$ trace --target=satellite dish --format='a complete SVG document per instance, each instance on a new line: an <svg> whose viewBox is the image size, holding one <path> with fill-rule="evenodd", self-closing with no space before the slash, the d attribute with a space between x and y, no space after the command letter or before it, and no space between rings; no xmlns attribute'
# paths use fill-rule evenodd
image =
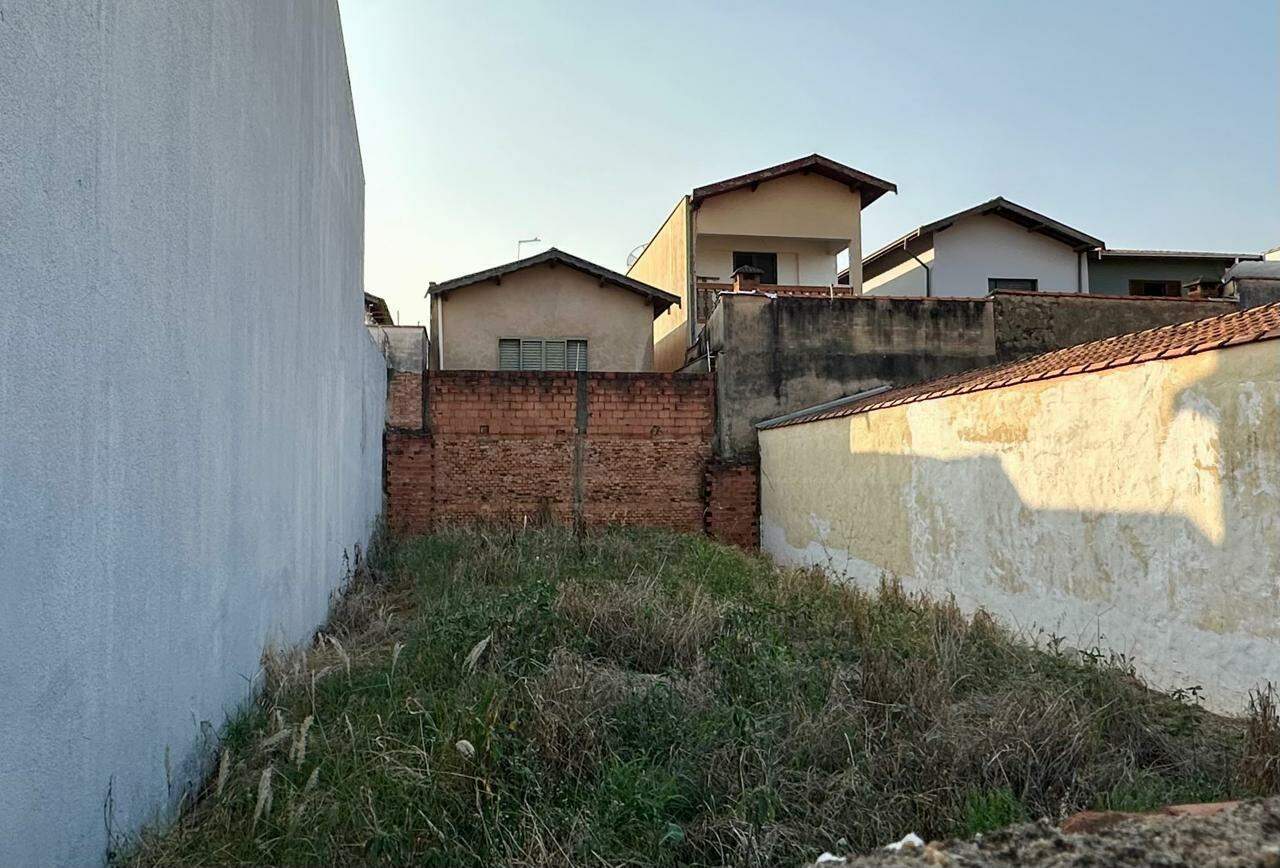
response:
<svg viewBox="0 0 1280 868"><path fill-rule="evenodd" d="M647 243L643 243L632 249L632 251L626 256L626 267L629 268L638 260L640 256L647 247Z"/></svg>

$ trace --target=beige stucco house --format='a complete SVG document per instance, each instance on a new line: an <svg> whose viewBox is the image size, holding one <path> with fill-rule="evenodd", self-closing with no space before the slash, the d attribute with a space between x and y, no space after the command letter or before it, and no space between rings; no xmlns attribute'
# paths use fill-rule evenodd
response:
<svg viewBox="0 0 1280 868"><path fill-rule="evenodd" d="M895 192L897 186L816 154L694 189L678 201L668 217L629 269L627 274L679 297L683 304L671 307L654 321L655 367L659 370L675 370L684 365L686 350L695 340L714 292L728 287L734 270L742 266L759 267L764 291L779 286L831 288L836 282L836 254L849 249L853 261L861 261L861 210L887 192Z"/></svg>
<svg viewBox="0 0 1280 868"><path fill-rule="evenodd" d="M653 321L681 301L677 296L554 248L536 255L473 274L430 285L427 295L430 303L431 369L516 370L579 370L636 372L653 370Z"/></svg>

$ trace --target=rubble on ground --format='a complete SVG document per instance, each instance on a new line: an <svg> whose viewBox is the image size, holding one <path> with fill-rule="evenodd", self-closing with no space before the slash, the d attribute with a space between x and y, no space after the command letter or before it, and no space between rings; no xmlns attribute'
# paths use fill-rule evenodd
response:
<svg viewBox="0 0 1280 868"><path fill-rule="evenodd" d="M1111 812L1089 812L1072 818L1063 827L1080 831L1065 831L1046 820L1014 826L966 840L950 840L849 858L842 864L855 868L875 868L912 865L950 866L954 868L1025 866L1032 868L1078 868L1108 865L1145 865L1185 868L1280 868L1280 797L1227 804L1218 809L1213 806L1185 806L1150 814L1122 814ZM824 868L840 863L825 861Z"/></svg>

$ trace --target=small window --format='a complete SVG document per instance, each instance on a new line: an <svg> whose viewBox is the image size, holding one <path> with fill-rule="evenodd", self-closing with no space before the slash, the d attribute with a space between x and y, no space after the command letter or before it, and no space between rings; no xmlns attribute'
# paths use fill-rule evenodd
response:
<svg viewBox="0 0 1280 868"><path fill-rule="evenodd" d="M543 342L539 340L521 340L521 353L520 370L543 370Z"/></svg>
<svg viewBox="0 0 1280 868"><path fill-rule="evenodd" d="M734 251L733 256L733 267L735 271L742 266L750 266L760 269L763 273L760 278L760 283L777 285L777 254L761 252L742 252Z"/></svg>
<svg viewBox="0 0 1280 868"><path fill-rule="evenodd" d="M548 371L587 371L587 340L580 339L507 338L498 341L499 370Z"/></svg>
<svg viewBox="0 0 1280 868"><path fill-rule="evenodd" d="M543 344L543 355L542 369L553 371L566 370L566 342L562 340L545 340Z"/></svg>
<svg viewBox="0 0 1280 868"><path fill-rule="evenodd" d="M500 339L499 344L499 370L520 370L521 353L520 348L521 343L519 339Z"/></svg>
<svg viewBox="0 0 1280 868"><path fill-rule="evenodd" d="M1178 297L1182 294L1180 281L1156 280L1148 280L1136 279L1129 281L1129 295L1134 296L1159 297Z"/></svg>
<svg viewBox="0 0 1280 868"><path fill-rule="evenodd" d="M1033 292L1038 290L1038 280L1025 278L988 278L988 288L989 292L998 290L1025 291Z"/></svg>

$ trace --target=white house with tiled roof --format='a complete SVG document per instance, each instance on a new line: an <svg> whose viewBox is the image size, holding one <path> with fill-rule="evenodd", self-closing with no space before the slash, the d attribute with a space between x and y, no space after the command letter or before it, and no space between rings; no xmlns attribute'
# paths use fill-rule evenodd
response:
<svg viewBox="0 0 1280 868"><path fill-rule="evenodd" d="M1217 292L1224 272L1236 262L1261 259L1259 254L1168 250L1110 249L1101 240L1000 196L981 204L921 226L888 243L862 260L863 294L890 296L981 296L999 290L1171 297ZM841 272L840 283L847 283L848 270Z"/></svg>

